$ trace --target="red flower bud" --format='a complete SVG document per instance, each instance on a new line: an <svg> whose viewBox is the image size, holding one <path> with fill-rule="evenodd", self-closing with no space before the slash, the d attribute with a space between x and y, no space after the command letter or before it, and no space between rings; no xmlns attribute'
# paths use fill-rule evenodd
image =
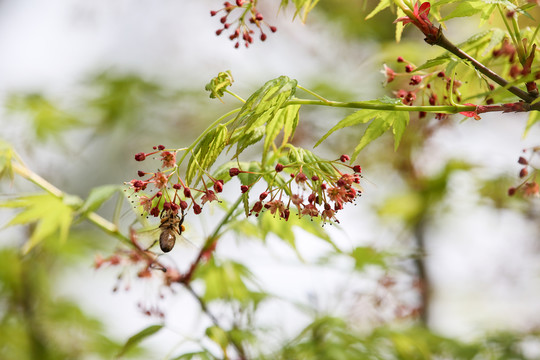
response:
<svg viewBox="0 0 540 360"><path fill-rule="evenodd" d="M183 192L185 197L187 198L191 198L191 192L189 188L185 187Z"/></svg>
<svg viewBox="0 0 540 360"><path fill-rule="evenodd" d="M237 176L240 172L241 171L237 168L231 168L229 171L229 175L232 177Z"/></svg>
<svg viewBox="0 0 540 360"><path fill-rule="evenodd" d="M140 152L135 155L135 160L138 161L144 161L146 157L146 154L144 152Z"/></svg>
<svg viewBox="0 0 540 360"><path fill-rule="evenodd" d="M519 177L522 178L527 176L528 175L528 171L527 168L522 168L519 174Z"/></svg>
<svg viewBox="0 0 540 360"><path fill-rule="evenodd" d="M341 154L340 161L342 162L346 162L350 160L350 156L349 156L345 154L343 154L342 156Z"/></svg>
<svg viewBox="0 0 540 360"><path fill-rule="evenodd" d="M269 194L266 190L265 192L261 193L259 197L260 200L264 200L268 195Z"/></svg>
<svg viewBox="0 0 540 360"><path fill-rule="evenodd" d="M221 193L223 190L223 184L224 184L223 180L217 180L214 184L214 189L216 193Z"/></svg>
<svg viewBox="0 0 540 360"><path fill-rule="evenodd" d="M283 165L279 163L275 166L275 170L276 172L280 172L284 169L284 165Z"/></svg>
<svg viewBox="0 0 540 360"><path fill-rule="evenodd" d="M201 206L195 203L194 202L193 209L194 213L197 215L201 213L202 211L202 210Z"/></svg>
<svg viewBox="0 0 540 360"><path fill-rule="evenodd" d="M353 171L356 173L361 173L362 170L360 165L356 165L353 167Z"/></svg>
<svg viewBox="0 0 540 360"><path fill-rule="evenodd" d="M163 145L158 145L158 150L162 151L163 150L165 149L165 146Z"/></svg>
<svg viewBox="0 0 540 360"><path fill-rule="evenodd" d="M520 164L524 165L528 165L528 161L523 157L519 157L518 162Z"/></svg>
<svg viewBox="0 0 540 360"><path fill-rule="evenodd" d="M249 189L250 188L246 185L242 185L241 187L241 191L242 193L246 193Z"/></svg>
<svg viewBox="0 0 540 360"><path fill-rule="evenodd" d="M138 172L138 176L141 177L143 177L146 173L143 171L139 170Z"/></svg>

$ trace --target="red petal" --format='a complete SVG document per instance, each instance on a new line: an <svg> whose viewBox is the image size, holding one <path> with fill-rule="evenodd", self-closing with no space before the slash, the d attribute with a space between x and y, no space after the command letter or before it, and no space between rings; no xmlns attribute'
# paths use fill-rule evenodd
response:
<svg viewBox="0 0 540 360"><path fill-rule="evenodd" d="M418 11L418 15L421 17L427 17L430 11L430 3L428 2L423 2Z"/></svg>

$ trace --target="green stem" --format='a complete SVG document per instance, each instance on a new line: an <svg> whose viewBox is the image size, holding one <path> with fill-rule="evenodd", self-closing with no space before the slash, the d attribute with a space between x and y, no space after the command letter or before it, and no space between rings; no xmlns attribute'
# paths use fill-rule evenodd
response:
<svg viewBox="0 0 540 360"><path fill-rule="evenodd" d="M329 102L330 101L325 98L310 90L303 87L299 85L297 85L297 88L302 90L325 102Z"/></svg>
<svg viewBox="0 0 540 360"><path fill-rule="evenodd" d="M365 102L346 102L328 101L304 99L293 99L288 101L285 105L312 105L359 109L369 109L387 111L404 111L411 112L416 111L451 114L454 114L465 111L474 111L477 107L469 105L447 105L425 106L412 106L392 104Z"/></svg>
<svg viewBox="0 0 540 360"><path fill-rule="evenodd" d="M230 91L226 89L227 90L223 91L229 94L237 99L243 103L247 102L246 101L238 95L233 92Z"/></svg>
<svg viewBox="0 0 540 360"><path fill-rule="evenodd" d="M12 165L13 170L22 177L28 180L52 195L60 199L64 198L68 195L25 166L17 162L13 162ZM86 214L87 219L106 232L130 246L132 245L130 239L120 233L117 226L94 212L90 212ZM72 198L76 200L76 202L82 204L83 200L77 196L69 195Z"/></svg>

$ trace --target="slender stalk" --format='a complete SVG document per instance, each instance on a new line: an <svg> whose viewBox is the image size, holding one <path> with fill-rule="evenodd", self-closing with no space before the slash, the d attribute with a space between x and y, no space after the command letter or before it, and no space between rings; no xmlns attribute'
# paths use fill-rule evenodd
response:
<svg viewBox="0 0 540 360"><path fill-rule="evenodd" d="M328 101L305 99L293 99L288 101L285 105L315 105L345 108L364 109L369 109L387 111L405 111L409 112L418 111L438 113L453 114L465 111L474 111L477 107L469 105L447 105L425 106L413 106L390 104L366 102L346 102Z"/></svg>
<svg viewBox="0 0 540 360"><path fill-rule="evenodd" d="M60 199L64 198L68 195L25 166L17 162L12 162L12 167L15 172L22 177L30 181L50 194ZM88 220L103 230L126 244L131 246L132 244L129 238L122 234L119 230L117 226L94 212L90 212L86 214ZM69 195L72 198L78 203L82 204L83 200L77 196Z"/></svg>

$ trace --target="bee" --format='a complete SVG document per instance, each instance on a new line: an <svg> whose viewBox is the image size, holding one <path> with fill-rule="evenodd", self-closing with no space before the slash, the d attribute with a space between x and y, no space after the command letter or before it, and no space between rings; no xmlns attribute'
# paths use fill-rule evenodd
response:
<svg viewBox="0 0 540 360"><path fill-rule="evenodd" d="M161 224L158 226L161 231L159 238L160 247L163 252L170 252L173 248L175 244L177 235L180 236L185 229L183 225L184 217L184 213L182 212L181 216L171 210L164 210L161 215Z"/></svg>

